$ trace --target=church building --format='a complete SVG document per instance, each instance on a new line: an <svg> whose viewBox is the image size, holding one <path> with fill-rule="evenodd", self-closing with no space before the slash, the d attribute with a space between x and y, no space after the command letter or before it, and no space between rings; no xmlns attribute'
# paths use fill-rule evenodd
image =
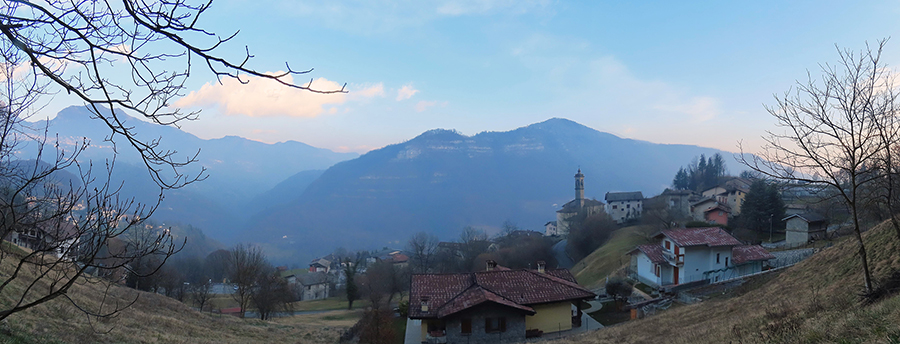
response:
<svg viewBox="0 0 900 344"><path fill-rule="evenodd" d="M562 209L557 211L557 233L561 236L568 236L573 221L581 220L594 214L605 211L605 203L592 199L585 199L584 194L584 177L579 168L575 178L575 199L563 205ZM579 217L580 212L584 217Z"/></svg>

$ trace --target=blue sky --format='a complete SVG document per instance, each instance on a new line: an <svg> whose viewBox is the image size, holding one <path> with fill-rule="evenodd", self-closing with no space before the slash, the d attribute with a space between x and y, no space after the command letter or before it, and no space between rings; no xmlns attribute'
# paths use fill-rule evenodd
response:
<svg viewBox="0 0 900 344"><path fill-rule="evenodd" d="M456 129L469 135L484 131L503 131L560 116L618 136L662 143L695 144L736 152L739 139L755 151L765 130L776 129L763 106L807 75L819 76L819 63L833 63L837 58L836 45L858 51L874 41L893 36L883 56L890 66L900 66L900 2L795 1L787 2L764 1L654 2L488 0L480 1L359 1L218 0L200 24L223 35L240 28L241 34L222 53L239 57L246 43L256 57L251 65L263 71L281 71L287 61L296 69L316 68L312 74L294 81L303 84L313 77L321 88L348 83L348 95L311 95L273 88L262 83L217 85L209 73L196 73L188 84L191 94L175 104L190 108L203 108L200 120L183 124L183 129L206 139L235 135L266 142L294 140L334 150L361 152L404 141L432 128ZM71 105L59 98L48 111Z"/></svg>

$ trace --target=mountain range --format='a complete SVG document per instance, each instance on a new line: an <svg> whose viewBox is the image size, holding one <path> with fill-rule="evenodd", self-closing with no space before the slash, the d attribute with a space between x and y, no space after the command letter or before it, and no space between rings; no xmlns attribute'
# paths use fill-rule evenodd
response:
<svg viewBox="0 0 900 344"><path fill-rule="evenodd" d="M200 228L210 237L229 245L240 241L260 243L274 262L301 264L341 246L350 249L373 249L388 246L401 248L414 232L431 232L443 240L454 240L465 225L496 231L506 220L526 229L541 230L545 222L555 220L555 210L574 197L574 175L579 168L585 175L586 196L602 201L607 191L642 191L646 197L659 193L670 183L677 170L701 154L723 154L733 174L741 169L728 152L690 145L659 144L617 137L559 117L506 132L485 132L470 136L443 129L430 130L405 142L373 150L361 156L351 153L339 153L293 141L268 144L232 136L207 141L173 127L156 125L121 114L142 139L161 138L163 147L175 149L185 156L200 150L198 165L207 169L208 179L168 192L154 218L158 221L171 221ZM86 136L92 143L80 158L99 160L113 157L113 145L105 140L109 131L83 107L68 107L49 122L49 133L59 133L62 142L71 142ZM119 143L113 180L124 182L123 194L136 196L139 200L152 201L159 192L136 153Z"/></svg>
<svg viewBox="0 0 900 344"><path fill-rule="evenodd" d="M197 175L201 167L206 169L206 179L166 193L164 200L154 215L157 220L178 222L200 228L211 236L226 243L232 243L239 232L245 231L246 221L252 214L247 209L259 209L290 200L292 195L275 193L263 200L257 198L298 173L315 175L338 162L358 157L357 153L339 153L294 141L269 144L233 136L207 140L170 126L164 126L139 120L120 112L116 114L134 129L139 139L146 140L160 139L160 148L178 151L175 157L185 159L199 152L198 161L186 169L186 173ZM89 109L73 105L59 112L56 117L46 123L49 136L58 135L61 148L71 150L83 137L91 143L79 156L80 161L93 161L95 169L106 159L115 158L112 180L116 183L123 182L121 193L146 203L155 202L160 191L151 178L138 153L120 136L110 137L110 130L100 121L93 118ZM35 145L27 146L22 156L33 158ZM291 185L302 191L306 186L296 184L312 182L309 178L299 180Z"/></svg>
<svg viewBox="0 0 900 344"><path fill-rule="evenodd" d="M585 175L586 195L602 201L607 191L641 191L648 196L657 194L670 184L677 170L699 155L723 154L732 172L740 169L730 153L698 146L659 144L622 138L595 130L566 119L554 118L547 121L505 132L485 132L470 137L451 130L430 130L406 142L371 151L358 158L338 163L324 172L290 203L270 208L254 216L247 236L268 244L267 249L274 256L316 255L326 253L321 249L342 246L349 248L392 246L401 248L413 233L423 231L434 233L444 240L454 240L464 226L473 226L494 232L507 220L525 229L542 230L543 224L555 219L555 212L564 203L574 198L574 174L580 168Z"/></svg>

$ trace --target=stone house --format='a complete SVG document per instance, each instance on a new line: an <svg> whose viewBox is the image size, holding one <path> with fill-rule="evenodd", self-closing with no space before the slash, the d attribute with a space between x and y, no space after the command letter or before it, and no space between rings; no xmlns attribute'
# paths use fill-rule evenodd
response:
<svg viewBox="0 0 900 344"><path fill-rule="evenodd" d="M606 212L619 224L635 219L639 218L641 214L644 197L640 191L636 192L609 192L605 194L606 208Z"/></svg>
<svg viewBox="0 0 900 344"><path fill-rule="evenodd" d="M675 217L680 218L687 218L691 217L691 207L692 203L699 201L702 197L695 192L688 190L681 190L665 189L658 197L662 199L667 208L672 212Z"/></svg>
<svg viewBox="0 0 900 344"><path fill-rule="evenodd" d="M638 246L628 253L631 257L630 271L633 277L649 285L661 287L696 282L704 282L713 283L762 271L762 263L775 257L759 245L745 245L719 227L706 227L704 228L685 228L662 231L654 237L659 242Z"/></svg>
<svg viewBox="0 0 900 344"><path fill-rule="evenodd" d="M321 300L329 297L329 276L324 272L312 272L300 274L292 275L285 278L293 288L295 295L300 301L313 300Z"/></svg>
<svg viewBox="0 0 900 344"><path fill-rule="evenodd" d="M546 270L540 261L537 270L512 270L500 267L489 260L488 270L473 273L431 274L413 274L411 280L409 319L421 321L421 338L407 338L407 342L448 343L519 343L530 337L567 330L581 326L581 301L593 298L595 294L579 285L567 269Z"/></svg>
<svg viewBox="0 0 900 344"><path fill-rule="evenodd" d="M820 240L826 238L828 224L826 218L816 213L808 212L807 213L790 215L783 219L786 225L786 235L785 242L789 244L804 244L812 240Z"/></svg>

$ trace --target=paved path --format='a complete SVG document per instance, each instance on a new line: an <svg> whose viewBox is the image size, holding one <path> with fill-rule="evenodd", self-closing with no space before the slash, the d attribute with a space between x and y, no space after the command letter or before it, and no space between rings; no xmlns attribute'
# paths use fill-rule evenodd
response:
<svg viewBox="0 0 900 344"><path fill-rule="evenodd" d="M570 269L574 266L575 262L569 257L565 250L567 240L562 240L556 244L552 248L559 268L563 268Z"/></svg>
<svg viewBox="0 0 900 344"><path fill-rule="evenodd" d="M421 320L416 320L407 318L405 337L404 344L421 344Z"/></svg>

